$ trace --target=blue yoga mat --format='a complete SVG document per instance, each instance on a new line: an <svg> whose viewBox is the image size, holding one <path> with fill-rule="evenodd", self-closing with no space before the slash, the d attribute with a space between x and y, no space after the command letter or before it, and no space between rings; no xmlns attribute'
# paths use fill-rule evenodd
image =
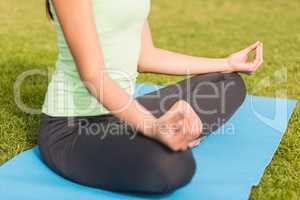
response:
<svg viewBox="0 0 300 200"><path fill-rule="evenodd" d="M170 200L177 199L190 199L221 200L225 199L232 200L248 200L252 185L257 185L265 169L271 160L284 133L287 127L288 121L296 104L296 100L276 99L267 97L247 96L245 101L234 116L223 126L209 136L197 147L192 150L197 163L197 171L191 182L187 185L172 193L161 196L152 196L131 194L117 193L84 186L68 181L57 175L45 166L42 162L37 147L24 152L10 160L0 167L0 191L1 199L10 200L18 200L22 198L30 200L75 199L79 200L120 199L128 200L141 199L151 199L149 198ZM159 88L159 86L148 84L137 85L137 92L135 96L141 95Z"/></svg>

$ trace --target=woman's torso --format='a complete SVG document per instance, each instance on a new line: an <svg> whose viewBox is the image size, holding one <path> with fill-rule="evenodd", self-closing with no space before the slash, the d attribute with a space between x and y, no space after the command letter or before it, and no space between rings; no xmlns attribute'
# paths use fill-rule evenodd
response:
<svg viewBox="0 0 300 200"><path fill-rule="evenodd" d="M93 0L93 8L94 16L102 50L106 68L112 78L126 91L131 94L133 93L133 85L138 74L137 67L141 44L141 37L142 29L149 12L150 6L150 0ZM91 116L104 114L109 112L106 108L99 103L95 97L91 95L81 80L74 61L67 44L52 5L51 9L54 14L54 22L57 34L57 44L59 52L55 70L52 76L52 79L49 85L42 111L44 113L51 116Z"/></svg>

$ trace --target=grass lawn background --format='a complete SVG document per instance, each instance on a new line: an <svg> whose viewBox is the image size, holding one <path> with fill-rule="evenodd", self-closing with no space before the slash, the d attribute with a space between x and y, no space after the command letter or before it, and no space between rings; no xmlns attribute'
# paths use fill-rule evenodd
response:
<svg viewBox="0 0 300 200"><path fill-rule="evenodd" d="M264 66L253 76L244 76L247 84L249 94L268 96L275 96L278 89L287 89L288 97L300 100L300 89L299 85L300 77L300 0L253 0L249 1L243 0L211 0L207 1L197 0L153 0L150 21L156 46L192 55L212 57L223 57L250 44L258 39L264 43L265 53ZM1 0L0 5L0 122L0 165L17 154L36 145L37 133L40 115L28 115L19 110L15 105L13 93L13 86L16 79L23 72L30 69L40 69L50 72L53 68L57 53L55 42L55 33L51 24L45 17L43 0ZM254 188L251 195L251 199L270 199L287 200L300 199L300 106L298 105L292 117L287 131L271 164L267 169L259 186ZM25 103L31 107L40 108L45 94L48 81L46 76L34 76L26 80L22 88L22 97ZM184 78L164 75L143 74L139 76L139 82L168 83ZM275 82L275 71L287 70L287 81ZM270 77L271 83L269 87L259 88L259 83L265 77Z"/></svg>

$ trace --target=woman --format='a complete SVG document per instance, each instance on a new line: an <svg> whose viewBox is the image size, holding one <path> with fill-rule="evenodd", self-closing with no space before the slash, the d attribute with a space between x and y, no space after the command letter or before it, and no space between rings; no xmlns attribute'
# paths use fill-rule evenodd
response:
<svg viewBox="0 0 300 200"><path fill-rule="evenodd" d="M128 192L161 193L173 191L189 182L195 171L195 162L190 149L199 144L201 138L216 129L228 120L242 103L245 96L245 87L243 81L237 72L253 73L263 63L263 44L258 42L226 58L214 59L183 55L154 47L147 18L150 9L150 0L124 0L120 1L108 0L53 0L47 4L57 32L57 40L59 51L56 68L49 86L43 108L43 113L38 140L38 144L44 161L55 172L68 179L84 185L110 190ZM196 75L135 99L132 94L132 86L139 72L149 72L179 75ZM253 50L256 55L252 61L248 61L247 56Z"/></svg>

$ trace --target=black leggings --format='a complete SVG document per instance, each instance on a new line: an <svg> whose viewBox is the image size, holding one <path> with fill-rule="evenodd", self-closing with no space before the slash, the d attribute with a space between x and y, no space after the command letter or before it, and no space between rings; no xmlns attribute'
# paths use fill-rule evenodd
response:
<svg viewBox="0 0 300 200"><path fill-rule="evenodd" d="M191 151L173 152L165 146L154 140L150 139L135 131L135 129L111 114L105 114L100 116L84 117L53 117L43 114L38 139L38 145L44 162L54 171L69 180L85 185L109 190L126 192L161 193L170 192L189 182L195 173L196 164ZM208 134L218 128L228 120L242 103L246 95L244 82L238 73L212 73L201 75L197 75L170 85L158 90L136 98L144 107L152 112L156 117L160 116L178 100L185 100L192 106L201 119L204 125L204 134Z"/></svg>

